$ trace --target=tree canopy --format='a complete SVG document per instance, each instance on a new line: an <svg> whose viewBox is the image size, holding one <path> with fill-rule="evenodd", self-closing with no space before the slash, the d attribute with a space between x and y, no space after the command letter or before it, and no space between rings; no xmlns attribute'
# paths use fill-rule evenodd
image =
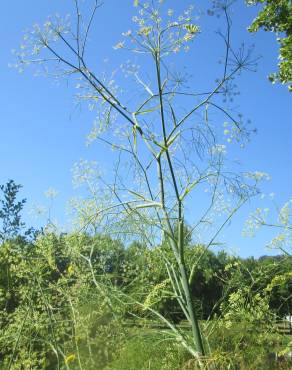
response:
<svg viewBox="0 0 292 370"><path fill-rule="evenodd" d="M292 87L291 83L292 79L292 6L290 0L246 0L249 5L263 4L263 6L249 28L249 32L257 32L260 28L265 31L276 32L277 40L280 46L279 55L278 71L270 74L269 79L272 83L279 82L283 84L288 84L289 91L292 91Z"/></svg>

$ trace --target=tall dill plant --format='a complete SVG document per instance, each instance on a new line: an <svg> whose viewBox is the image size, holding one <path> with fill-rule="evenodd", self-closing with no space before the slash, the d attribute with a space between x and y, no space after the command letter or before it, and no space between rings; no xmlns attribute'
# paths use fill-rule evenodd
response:
<svg viewBox="0 0 292 370"><path fill-rule="evenodd" d="M207 354L189 286L190 272L186 267L185 252L186 229L184 223L192 207L189 233L204 246L202 253L214 244L220 232L244 203L257 192L256 185L265 175L258 172L245 175L231 172L226 163L226 156L229 145L239 143L242 147L251 135L242 116L233 114L232 101L237 94L234 80L242 71L254 69L255 64L250 50L243 45L238 49L232 45L230 9L232 1L213 1L208 13L220 16L222 31L217 31L218 41L222 47L218 55L223 56L221 66L215 62L214 68L196 71L194 78L185 72L183 65L189 63L195 66L201 50L206 47L206 41L200 41L206 30L200 28L198 18L192 6L178 14L175 9L168 9L162 0L146 2L134 1L137 13L133 18L133 28L125 32L113 48L128 54L136 54L137 63L131 58L120 66L116 82L113 74L102 73L98 64L90 57L89 48L96 48L103 38L100 34L98 41L94 42L94 20L98 15L100 5L98 1L87 1L85 7L81 1L74 0L74 15L70 21L68 17L50 17L42 26L36 25L25 36L20 52L16 52L17 58L16 66L21 70L28 65L43 66L38 70L71 79L76 78L77 98L89 103L90 108L95 114L94 127L88 138L90 142L97 140L116 155L112 176L99 175L96 179L98 191L91 187L91 197L83 214L83 227L92 226L94 231L103 230L142 239L150 247L158 246L160 240L166 240L172 254L171 258L161 249L161 255L172 286L173 294L191 328L190 332L183 331L149 305L147 309L169 327L171 335L196 358L199 365L203 366L204 358ZM200 73L205 75L206 86L200 86L197 80ZM87 169L79 179L82 183L87 180L91 170ZM97 277L93 272L92 277L97 288L102 289ZM85 259L91 266L91 255L85 255ZM200 255L193 264L200 264ZM190 59L186 56L182 58L182 53L188 53ZM191 47L198 48L194 54ZM133 304L144 305L132 300ZM206 62L213 58L212 53ZM90 3L94 7L89 11Z"/></svg>

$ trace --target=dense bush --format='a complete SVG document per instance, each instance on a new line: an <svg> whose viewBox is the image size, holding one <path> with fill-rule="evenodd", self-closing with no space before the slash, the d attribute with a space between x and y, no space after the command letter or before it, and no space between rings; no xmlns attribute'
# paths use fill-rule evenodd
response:
<svg viewBox="0 0 292 370"><path fill-rule="evenodd" d="M155 309L161 313L167 313L172 321L178 323L183 316L173 296L160 248L149 249L136 242L126 248L121 242L100 235L71 234L59 236L48 234L41 236L32 244L22 239L12 239L3 243L0 248L0 367L6 369L133 369L184 368L195 368L189 356L173 341L170 333L161 326L159 336L154 329L149 329L149 323L157 319L148 308ZM190 283L193 299L200 309L202 318L212 318L205 326L205 332L213 352L213 359L227 367L225 354L233 364L250 364L266 360L270 352L283 350L283 338L276 333L274 324L277 316L288 314L291 303L291 259L264 258L243 260L220 253L216 255L211 252L203 253L199 268L194 263L203 251L203 246L189 246L186 251L188 268L191 276ZM261 354L262 360L254 354Z"/></svg>

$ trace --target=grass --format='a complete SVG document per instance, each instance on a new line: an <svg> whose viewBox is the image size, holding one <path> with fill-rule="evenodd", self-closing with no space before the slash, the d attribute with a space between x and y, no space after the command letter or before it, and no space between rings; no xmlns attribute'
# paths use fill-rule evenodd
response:
<svg viewBox="0 0 292 370"><path fill-rule="evenodd" d="M212 358L209 362L216 363L216 370L286 370L291 369L292 363L288 359L284 357L276 359L275 353L279 352L291 342L291 336L277 333L267 333L260 331L251 332L245 325L237 324L228 330L218 329L210 338L209 343L212 349ZM131 335L125 342L114 360L104 368L107 370L173 370L185 369L184 370L198 369L195 360L191 359L189 354L184 351L179 344L168 340L167 330L162 330L166 333L163 337L156 328L145 328L139 326L130 330ZM188 330L184 324L184 330Z"/></svg>
<svg viewBox="0 0 292 370"><path fill-rule="evenodd" d="M105 369L108 370L144 370L148 369L155 370L173 370L182 369L185 362L189 359L189 355L183 350L179 344L169 340L169 335L166 334L162 336L156 330L150 329L146 329L136 328L131 331L131 337L124 344L115 360L108 365Z"/></svg>

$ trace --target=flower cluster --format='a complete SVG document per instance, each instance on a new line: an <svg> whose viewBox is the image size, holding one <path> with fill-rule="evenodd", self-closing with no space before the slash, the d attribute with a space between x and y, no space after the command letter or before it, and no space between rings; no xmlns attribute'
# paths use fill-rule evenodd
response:
<svg viewBox="0 0 292 370"><path fill-rule="evenodd" d="M82 184L87 183L91 183L96 181L96 179L100 177L100 172L97 167L97 163L95 161L81 160L79 162L75 163L72 170L73 174L73 183L76 187Z"/></svg>
<svg viewBox="0 0 292 370"><path fill-rule="evenodd" d="M55 189L51 187L46 191L44 192L45 196L46 197L50 199L52 199L56 198L57 194L58 196L58 191Z"/></svg>
<svg viewBox="0 0 292 370"><path fill-rule="evenodd" d="M271 292L274 287L279 287L283 286L289 282L290 280L292 283L292 271L288 271L290 272L282 273L284 274L274 276L270 283L268 284L264 290L267 292Z"/></svg>
<svg viewBox="0 0 292 370"><path fill-rule="evenodd" d="M226 146L222 144L217 144L213 146L210 149L210 154L214 155L212 156L225 155L227 153L226 148Z"/></svg>
<svg viewBox="0 0 292 370"><path fill-rule="evenodd" d="M245 174L246 177L255 180L257 182L265 180L270 180L270 176L267 173L259 171L255 171L253 172L249 172Z"/></svg>
<svg viewBox="0 0 292 370"><path fill-rule="evenodd" d="M128 38L131 44L130 48L127 46L125 40L118 42L114 47L114 49L129 49L135 52L158 54L161 56L167 55L171 53L176 53L182 50L188 51L189 47L188 43L193 40L200 31L199 26L193 22L192 16L193 6L191 6L175 19L173 19L174 15L174 9L168 9L163 14L162 1L159 1L156 7L154 7L147 2L143 3L135 1L134 5L139 8L138 14L132 17L132 20L138 29L135 31L129 30L123 33L122 36Z"/></svg>
<svg viewBox="0 0 292 370"><path fill-rule="evenodd" d="M262 226L265 224L267 216L268 216L269 210L268 208L258 208L253 212L252 212L245 223L245 226L243 231L243 235L248 236L254 236L256 231L257 230Z"/></svg>
<svg viewBox="0 0 292 370"><path fill-rule="evenodd" d="M275 236L268 245L267 247L270 249L278 249L283 251L287 250L285 248L290 245L291 245L292 242L291 233L287 231L283 231Z"/></svg>
<svg viewBox="0 0 292 370"><path fill-rule="evenodd" d="M16 62L13 64L8 65L17 69L19 72L23 72L24 67L32 63L40 64L48 60L45 56L39 58L40 53L44 50L49 47L52 42L57 42L61 35L69 33L70 29L70 18L68 14L65 18L61 18L58 14L53 17L48 17L47 21L43 25L35 24L32 28L32 30L27 30L24 35L22 44L20 46L19 51L13 50L12 51L16 58Z"/></svg>
<svg viewBox="0 0 292 370"><path fill-rule="evenodd" d="M279 213L279 222L284 226L289 226L290 223L291 225L291 219L290 221L291 215L291 211L290 206L292 202L292 200L289 200L289 201L285 203L283 207L281 209Z"/></svg>
<svg viewBox="0 0 292 370"><path fill-rule="evenodd" d="M170 281L170 279L168 278L163 281L162 282L155 285L152 290L146 298L144 303L143 306L143 310L147 310L148 308L152 306L160 300L164 292L165 288L169 285Z"/></svg>
<svg viewBox="0 0 292 370"><path fill-rule="evenodd" d="M232 143L234 141L239 141L241 137L241 132L240 123L228 122L224 122L223 125L223 133L226 138L226 140L228 143Z"/></svg>

